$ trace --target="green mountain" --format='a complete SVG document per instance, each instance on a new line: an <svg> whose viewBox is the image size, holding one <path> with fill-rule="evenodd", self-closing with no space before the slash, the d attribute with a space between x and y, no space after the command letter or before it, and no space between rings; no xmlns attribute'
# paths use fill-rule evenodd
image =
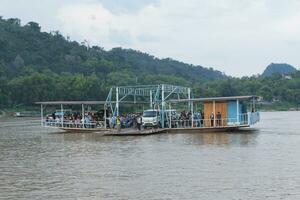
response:
<svg viewBox="0 0 300 200"><path fill-rule="evenodd" d="M159 59L151 55L130 49L115 48L109 51L97 46L89 47L63 37L58 31L49 33L42 32L39 24L32 22L22 26L19 19L4 19L0 18L0 81L1 85L0 94L0 105L27 105L37 100L72 99L76 100L81 99L105 99L109 87L116 85L141 84L168 83L184 85L190 85L203 83L205 81L225 78L226 76L218 71L200 66L196 66L173 60L169 58L163 59Z"/></svg>
<svg viewBox="0 0 300 200"><path fill-rule="evenodd" d="M289 74L297 71L297 69L291 65L283 63L271 63L271 64L267 66L267 67L264 71L262 75L262 76L267 77L271 76L275 73L282 74Z"/></svg>
<svg viewBox="0 0 300 200"><path fill-rule="evenodd" d="M16 19L0 20L0 22L0 59L7 67L7 73L12 77L22 74L22 70L28 66L34 65L37 71L48 69L56 73L60 74L64 72L69 72L73 74L79 73L86 75L97 73L106 78L111 73L120 73L125 71L134 77L137 76L143 80L145 75L150 76L155 76L159 75L168 76L175 76L179 78L192 81L216 79L225 77L221 72L199 66L195 66L173 60L169 58L165 59L159 59L145 53L129 49L115 48L107 52L101 48L94 46L90 48L73 41L69 41L57 32L48 33L40 32L40 28L37 23L31 22L24 26L20 26L20 20Z"/></svg>

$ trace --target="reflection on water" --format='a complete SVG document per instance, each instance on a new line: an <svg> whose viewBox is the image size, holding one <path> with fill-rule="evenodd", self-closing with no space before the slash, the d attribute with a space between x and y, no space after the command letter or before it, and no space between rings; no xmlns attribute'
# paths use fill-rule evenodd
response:
<svg viewBox="0 0 300 200"><path fill-rule="evenodd" d="M299 112L279 112L277 113L262 113L262 122L254 128L241 131L218 133L184 133L143 136L135 136L117 137L88 133L57 133L55 129L44 129L38 126L38 122L33 119L0 119L0 199L215 199L300 199L300 151Z"/></svg>
<svg viewBox="0 0 300 200"><path fill-rule="evenodd" d="M249 145L253 145L255 144L256 130L252 130L250 131L245 131L242 133L238 132L238 133L223 132L213 133L211 133L189 134L185 135L186 139L190 140L191 144L200 145L229 145L227 146L238 145L242 146Z"/></svg>

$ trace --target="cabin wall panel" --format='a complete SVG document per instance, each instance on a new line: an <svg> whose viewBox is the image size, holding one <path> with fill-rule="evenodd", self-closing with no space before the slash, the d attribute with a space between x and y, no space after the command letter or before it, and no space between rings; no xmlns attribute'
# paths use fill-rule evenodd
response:
<svg viewBox="0 0 300 200"><path fill-rule="evenodd" d="M223 126L227 125L226 121L227 115L227 102L217 102L216 105L216 110L215 117L219 111L221 114L222 119L221 126Z"/></svg>
<svg viewBox="0 0 300 200"><path fill-rule="evenodd" d="M213 102L205 102L204 105L204 114L206 121L205 119L205 124L206 126L210 126L210 116L211 114L214 110L213 106ZM223 119L228 117L227 110L227 102L216 102L215 105L215 118L218 112L220 112ZM227 125L226 122L223 121L222 123L223 127L225 125Z"/></svg>
<svg viewBox="0 0 300 200"><path fill-rule="evenodd" d="M204 121L205 126L210 126L210 116L213 111L213 102L205 102L204 105L204 113L205 123Z"/></svg>

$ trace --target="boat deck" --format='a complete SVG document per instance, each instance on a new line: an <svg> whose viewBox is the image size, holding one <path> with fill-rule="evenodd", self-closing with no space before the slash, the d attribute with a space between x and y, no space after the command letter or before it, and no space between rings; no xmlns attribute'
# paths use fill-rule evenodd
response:
<svg viewBox="0 0 300 200"><path fill-rule="evenodd" d="M141 130L133 129L121 129L120 131L116 130L111 130L104 133L103 133L104 135L117 136L142 136L158 134L165 132L166 132L167 129L163 129L160 128L156 129L145 129Z"/></svg>
<svg viewBox="0 0 300 200"><path fill-rule="evenodd" d="M61 129L68 132L90 132L111 136L142 136L158 134L167 133L189 133L193 132L197 133L210 132L221 132L237 130L240 128L246 128L250 126L248 125L239 125L237 126L230 126L210 127L192 127L172 128L167 128L149 129L145 129L139 130L131 128L123 129L119 130L115 129L96 129L80 128L82 129L76 128L59 128Z"/></svg>

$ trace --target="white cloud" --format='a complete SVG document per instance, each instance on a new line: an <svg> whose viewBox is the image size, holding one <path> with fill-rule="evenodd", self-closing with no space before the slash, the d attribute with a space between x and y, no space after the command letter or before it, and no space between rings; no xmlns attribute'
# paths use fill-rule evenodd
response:
<svg viewBox="0 0 300 200"><path fill-rule="evenodd" d="M145 0L136 5L136 0L113 1L103 0L67 0L63 1L53 0L48 2L48 11L43 5L39 8L46 11L48 17L38 16L34 19L43 19L41 25L48 27L58 27L64 35L68 35L73 39L80 41L87 40L92 44L96 44L109 49L116 46L141 50L159 57L169 57L191 63L216 68L229 74L239 76L259 73L271 62L287 62L297 66L299 62L298 56L300 40L299 36L300 30L300 2L296 0L281 1L277 0L186 0L182 1L166 0L157 1ZM23 15L28 17L28 12ZM33 2L37 0L27 0L29 1ZM46 19L51 22L46 23Z"/></svg>

